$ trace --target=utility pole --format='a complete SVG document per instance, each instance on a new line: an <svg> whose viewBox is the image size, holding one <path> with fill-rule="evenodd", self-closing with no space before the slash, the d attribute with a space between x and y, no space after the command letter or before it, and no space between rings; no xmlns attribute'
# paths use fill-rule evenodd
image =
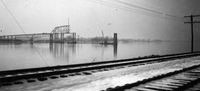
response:
<svg viewBox="0 0 200 91"><path fill-rule="evenodd" d="M184 18L190 18L191 21L189 22L183 22L186 23L190 23L191 25L191 52L194 52L193 48L194 49L193 47L194 43L194 39L193 34L194 36L193 31L193 25L196 23L200 23L200 21L193 21L193 18L196 17L200 17L200 15L192 15L188 16L184 16Z"/></svg>

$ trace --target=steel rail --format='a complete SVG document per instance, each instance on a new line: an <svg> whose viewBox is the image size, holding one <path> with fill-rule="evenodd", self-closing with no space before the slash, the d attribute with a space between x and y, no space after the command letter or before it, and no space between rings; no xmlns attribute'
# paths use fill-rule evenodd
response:
<svg viewBox="0 0 200 91"><path fill-rule="evenodd" d="M65 67L58 68L56 67L58 69L54 69L54 71L49 70L46 70L47 68L44 70L34 71L33 73L33 70L30 72L25 71L25 73L20 73L13 75L12 74L5 76L0 77L0 84L2 83L9 82L13 82L19 80L25 79L36 78L48 77L54 75L59 75L64 74L75 73L75 74L79 72L91 71L91 73L85 73L87 74L91 74L92 72L92 70L98 70L105 71L113 69L122 68L132 66L143 65L151 63L155 63L169 61L173 59L189 57L193 56L197 56L200 55L200 53L185 53L181 55L178 55L178 54L174 56L174 55L155 58L152 58L143 60L133 61L117 62L113 63L105 62L98 64L100 63L94 63L92 66L90 62L90 65L86 64L85 65L85 66L80 65L82 66L72 65L71 67L67 66L67 68Z"/></svg>
<svg viewBox="0 0 200 91"><path fill-rule="evenodd" d="M200 52L195 52L193 53L188 53L174 54L166 55L156 56L144 57L134 58L128 59L114 60L110 61L96 62L88 63L78 64L66 65L62 65L54 66L46 67L30 68L24 69L10 70L0 71L0 76L11 75L17 74L28 73L32 72L45 71L51 70L52 71L60 69L64 69L73 68L71 69L79 67L80 68L90 66L101 65L108 64L112 64L126 62L142 61L143 61L147 60L145 61L160 59L176 56L182 56L194 54L200 54Z"/></svg>
<svg viewBox="0 0 200 91"><path fill-rule="evenodd" d="M105 90L102 91L153 91L151 90L160 91L183 91L189 89L187 88L191 88L198 83L199 83L200 79L200 65L194 65L194 66L181 69L182 70L179 70L156 76L151 78L145 79L141 81L138 81L134 83L126 84L122 86L118 86L114 88L108 88Z"/></svg>

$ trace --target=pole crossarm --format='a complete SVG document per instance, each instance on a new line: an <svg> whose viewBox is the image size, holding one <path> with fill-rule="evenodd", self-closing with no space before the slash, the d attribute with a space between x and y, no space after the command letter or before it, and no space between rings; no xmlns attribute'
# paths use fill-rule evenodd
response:
<svg viewBox="0 0 200 91"><path fill-rule="evenodd" d="M188 16L184 16L184 18L195 17L200 17L200 15L192 15Z"/></svg>
<svg viewBox="0 0 200 91"><path fill-rule="evenodd" d="M200 23L200 21L195 21L193 22L183 22L186 23Z"/></svg>

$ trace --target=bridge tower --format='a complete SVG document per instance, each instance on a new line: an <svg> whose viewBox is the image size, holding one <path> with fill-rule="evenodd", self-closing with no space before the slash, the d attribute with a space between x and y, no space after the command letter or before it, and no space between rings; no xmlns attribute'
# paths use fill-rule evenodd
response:
<svg viewBox="0 0 200 91"><path fill-rule="evenodd" d="M70 30L70 25L65 25L61 26L58 26L54 28L50 35L50 42L64 43L64 34L69 34Z"/></svg>

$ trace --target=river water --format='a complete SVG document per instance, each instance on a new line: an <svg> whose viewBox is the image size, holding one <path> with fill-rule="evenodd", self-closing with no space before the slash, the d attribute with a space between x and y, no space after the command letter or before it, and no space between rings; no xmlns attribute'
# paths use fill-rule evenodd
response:
<svg viewBox="0 0 200 91"><path fill-rule="evenodd" d="M124 59L138 57L140 56L153 55L151 54L158 55L172 54L179 53L190 52L190 42L135 42L133 43L120 43L116 46L110 45L88 44L71 44L63 43L65 44L57 43L52 43L54 44L46 43L33 43L35 44L27 43L22 43L18 44L10 43L1 43L0 46L0 70L11 70L18 69L31 68L49 66L61 65L74 64L82 63L95 62L112 60L119 59ZM194 46L195 51L199 51L200 49L199 47L200 43L195 43L195 48Z"/></svg>

